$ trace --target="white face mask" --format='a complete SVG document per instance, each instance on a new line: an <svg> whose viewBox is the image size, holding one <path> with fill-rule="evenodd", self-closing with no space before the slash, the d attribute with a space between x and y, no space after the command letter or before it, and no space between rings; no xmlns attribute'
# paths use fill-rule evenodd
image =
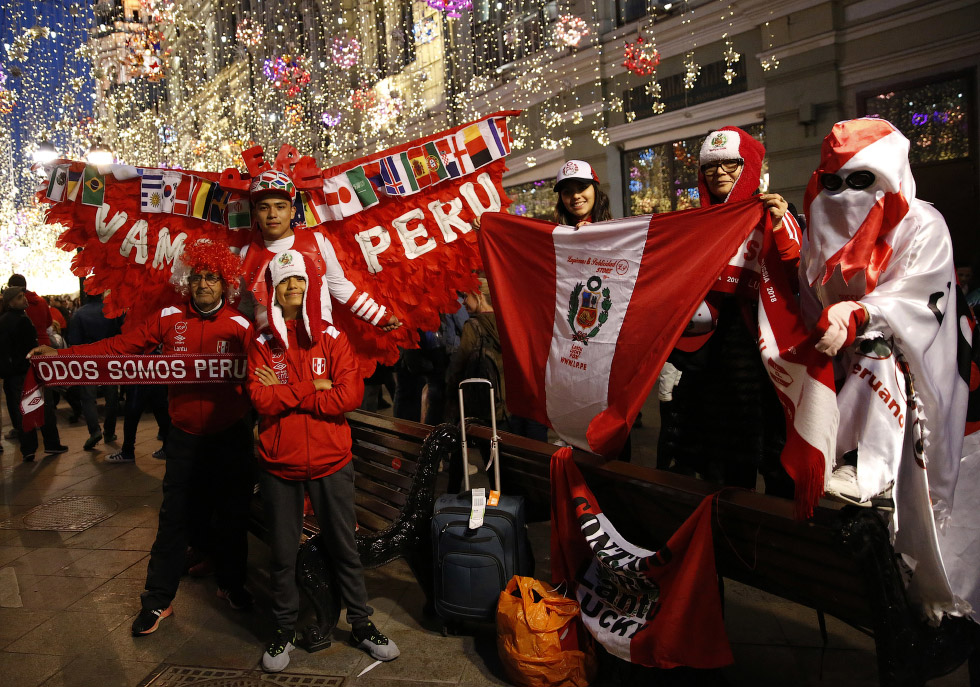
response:
<svg viewBox="0 0 980 687"><path fill-rule="evenodd" d="M808 207L807 281L812 285L824 281L839 263L846 279L852 279L856 268L865 271L871 261L874 246L904 215L915 196L915 186L908 160L909 141L895 130L858 151L834 172L826 172L817 180L819 191Z"/></svg>

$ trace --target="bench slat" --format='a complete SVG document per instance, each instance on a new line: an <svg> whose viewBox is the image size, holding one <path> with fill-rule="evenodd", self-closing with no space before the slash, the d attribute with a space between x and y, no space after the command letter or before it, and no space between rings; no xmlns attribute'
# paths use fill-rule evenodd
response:
<svg viewBox="0 0 980 687"><path fill-rule="evenodd" d="M394 507L400 512L401 508L405 505L407 498L406 494L374 481L363 479L365 480L355 481L355 489L365 494L369 494L377 498L383 505Z"/></svg>
<svg viewBox="0 0 980 687"><path fill-rule="evenodd" d="M355 456L354 461L354 466L355 472L363 476L367 479L372 479L381 480L401 490L406 491L410 489L412 484L412 480L411 476L392 469L380 466L377 464L366 460L362 460L359 456Z"/></svg>
<svg viewBox="0 0 980 687"><path fill-rule="evenodd" d="M399 472L408 475L409 477L414 476L417 470L416 454L404 454L400 452L388 452L374 447L363 444L359 444L354 447L354 452L362 461L374 463L387 469L392 469L392 461L396 459L400 462Z"/></svg>
<svg viewBox="0 0 980 687"><path fill-rule="evenodd" d="M389 505L385 504L361 491L355 491L355 503L362 508L375 514L382 518L386 519L389 523L394 521L398 517L400 510Z"/></svg>

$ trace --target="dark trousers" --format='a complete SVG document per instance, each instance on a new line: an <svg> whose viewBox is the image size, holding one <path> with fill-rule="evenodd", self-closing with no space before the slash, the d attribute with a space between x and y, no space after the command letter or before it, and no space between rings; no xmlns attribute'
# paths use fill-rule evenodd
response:
<svg viewBox="0 0 980 687"><path fill-rule="evenodd" d="M393 413L394 417L437 426L444 418L446 375L449 359L444 349L405 351L395 370L395 389ZM422 402L424 392L427 402L424 418L422 414Z"/></svg>
<svg viewBox="0 0 980 687"><path fill-rule="evenodd" d="M168 607L175 596L184 566L190 521L194 514L193 494L197 484L210 484L209 495L214 501L216 540L216 575L219 588L240 588L245 582L247 555L247 520L249 503L254 487L254 464L251 427L247 421L241 420L229 428L212 434L194 435L172 426L165 445L166 471L163 482L163 502L160 510L158 532L151 551L142 603L144 609L156 609Z"/></svg>
<svg viewBox="0 0 980 687"><path fill-rule="evenodd" d="M352 463L348 462L341 470L320 479L304 481L285 480L264 471L260 472L260 488L269 527L268 536L272 557L270 578L273 616L278 626L288 629L294 628L298 618L299 606L299 592L296 580L296 560L302 527L304 492L308 492L321 530L321 539L334 570L342 600L347 609L347 620L354 627L364 624L370 615L362 566L355 541L354 472Z"/></svg>
<svg viewBox="0 0 980 687"><path fill-rule="evenodd" d="M97 398L98 390L102 389L105 402L104 434L110 436L115 434L118 411L118 386L114 385L100 386L91 385L74 387L78 396L86 424L90 435L100 433L100 429L97 405Z"/></svg>
<svg viewBox="0 0 980 687"><path fill-rule="evenodd" d="M22 428L22 417L20 409L20 401L26 376L12 376L4 379L3 384L8 412L12 425L18 432L22 455L35 454L38 448L37 430L24 432ZM52 392L45 387L44 392L44 422L41 428L41 432L45 448L55 448L61 445L55 411L55 404Z"/></svg>
<svg viewBox="0 0 980 687"><path fill-rule="evenodd" d="M170 421L167 397L167 387L160 385L131 385L126 387L126 398L124 410L124 439L121 449L122 454L133 455L135 451L135 442L139 421L148 406L151 410L157 422L160 434L165 441L170 428Z"/></svg>

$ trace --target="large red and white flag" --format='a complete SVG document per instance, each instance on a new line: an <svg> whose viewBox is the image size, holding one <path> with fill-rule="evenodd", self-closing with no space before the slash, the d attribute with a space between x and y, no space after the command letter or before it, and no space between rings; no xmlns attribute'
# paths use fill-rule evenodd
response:
<svg viewBox="0 0 980 687"><path fill-rule="evenodd" d="M502 340L509 411L550 425L568 444L606 456L616 456L673 346L698 307L744 239L763 221L763 203L753 200L696 210L602 222L577 228L497 213L484 214L479 241Z"/></svg>

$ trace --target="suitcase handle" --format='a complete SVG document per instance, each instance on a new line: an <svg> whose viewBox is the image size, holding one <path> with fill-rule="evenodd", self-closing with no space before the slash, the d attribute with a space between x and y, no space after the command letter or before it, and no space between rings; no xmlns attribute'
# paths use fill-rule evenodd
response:
<svg viewBox="0 0 980 687"><path fill-rule="evenodd" d="M470 491L468 451L466 435L466 425L464 407L463 386L469 384L486 384L489 388L491 411L491 462L494 468L494 478L497 491L502 493L499 460L499 437L497 433L495 408L494 389L491 381L484 378L466 378L459 383L460 428L461 426L464 487L464 492Z"/></svg>

